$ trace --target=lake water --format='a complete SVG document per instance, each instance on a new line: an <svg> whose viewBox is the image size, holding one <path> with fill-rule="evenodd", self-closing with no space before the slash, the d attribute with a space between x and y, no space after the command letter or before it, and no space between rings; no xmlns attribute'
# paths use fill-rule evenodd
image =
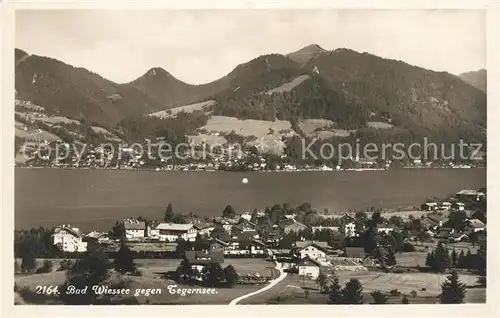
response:
<svg viewBox="0 0 500 318"><path fill-rule="evenodd" d="M387 208L418 206L429 196L443 197L465 188L477 189L486 185L486 169L411 169L380 171L346 172L285 172L243 173L209 172L173 172L47 169L31 169L15 168L15 229L23 229L41 226L48 227L68 223L84 230L100 229L107 230L120 218L141 215L149 219L162 219L166 205L171 202L175 212L187 213L192 212L202 216L220 215L227 204L231 204L238 213L279 203L288 203L295 206L308 201L317 211L347 211L351 209L361 209L371 206ZM240 182L244 178L248 179L247 185Z"/></svg>

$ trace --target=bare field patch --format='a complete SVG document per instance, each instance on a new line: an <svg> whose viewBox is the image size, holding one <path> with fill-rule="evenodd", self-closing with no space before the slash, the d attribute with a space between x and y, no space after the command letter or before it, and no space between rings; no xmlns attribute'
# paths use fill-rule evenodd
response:
<svg viewBox="0 0 500 318"><path fill-rule="evenodd" d="M177 107L156 112L149 114L149 116L161 118L167 118L176 116L179 112L182 112L191 113L198 110L201 111L207 111L209 107L213 106L216 102L217 101L211 100L193 104L191 104Z"/></svg>
<svg viewBox="0 0 500 318"><path fill-rule="evenodd" d="M204 127L201 127L200 130L208 131L210 134L221 133L230 133L233 131L237 134L246 137L255 137L258 139L248 143L248 144L257 146L262 143L266 145L261 151L275 153L282 153L283 147L279 142L283 136L295 134L289 121L275 120L277 121L251 120L253 119L242 120L235 118L223 116L212 116Z"/></svg>
<svg viewBox="0 0 500 318"><path fill-rule="evenodd" d="M394 127L392 124L384 122L376 121L369 121L368 123L367 121L367 126L371 128L382 129L390 129Z"/></svg>
<svg viewBox="0 0 500 318"><path fill-rule="evenodd" d="M416 251L414 252L410 252L400 253L396 254L396 258L397 264L398 266L407 267L416 267L417 265L422 267L425 266L426 256L427 258L427 252L420 251ZM418 245L414 247L418 248Z"/></svg>
<svg viewBox="0 0 500 318"><path fill-rule="evenodd" d="M45 140L50 142L53 141L57 141L62 139L58 136L54 134L44 130L39 129L41 130L35 130L35 131L31 133L26 137L24 138L31 140Z"/></svg>
<svg viewBox="0 0 500 318"><path fill-rule="evenodd" d="M434 304L439 302L437 297L441 292L441 284L446 280L447 274L417 273L408 273L398 274L375 272L364 272L360 273L338 272L340 283L343 286L349 279L358 279L361 283L363 287L363 297L366 305L374 301L369 293L375 290L379 290L389 296L388 304L400 304L402 299L402 295L394 296L390 295L390 291L396 289L401 293L407 295L410 304ZM271 293L266 293L265 297L253 298L252 304L327 304L327 295L319 294L317 281L305 279L297 275L288 275L285 283ZM486 292L485 288L477 288L466 288L465 303L484 303L486 300ZM460 275L460 280L468 286L473 286L476 284L477 276L471 275ZM418 294L415 298L410 295L413 290ZM306 290L310 292L306 298ZM422 288L427 288L423 292ZM279 295L279 301L276 300Z"/></svg>
<svg viewBox="0 0 500 318"><path fill-rule="evenodd" d="M56 272L47 273L39 274L35 274L23 276L15 276L14 281L20 288L27 287L34 291L37 286L57 286L63 283L66 279L66 271L58 271Z"/></svg>
<svg viewBox="0 0 500 318"><path fill-rule="evenodd" d="M298 124L303 133L309 137L313 137L319 139L327 139L333 137L346 137L350 135L353 130L349 130L339 129L333 128L335 124L333 121L324 119L304 119Z"/></svg>
<svg viewBox="0 0 500 318"><path fill-rule="evenodd" d="M289 92L299 85L303 83L306 80L310 78L310 76L308 75L300 75L292 80L292 81L286 83L280 86L275 88L268 91L267 94L271 95L275 93L280 93Z"/></svg>
<svg viewBox="0 0 500 318"><path fill-rule="evenodd" d="M233 131L237 134L247 137L254 136L259 138L266 136L270 133L270 128L276 132L283 130L291 130L291 125L289 121L275 120L277 121L252 120L254 119L241 120L236 118L224 116L212 116L204 127L200 128L212 132L220 132L229 133Z"/></svg>
<svg viewBox="0 0 500 318"><path fill-rule="evenodd" d="M218 144L224 145L228 141L222 136L210 135L206 134L199 134L201 135L193 136L188 136L189 142L194 144L197 145L201 145L204 141L208 146Z"/></svg>

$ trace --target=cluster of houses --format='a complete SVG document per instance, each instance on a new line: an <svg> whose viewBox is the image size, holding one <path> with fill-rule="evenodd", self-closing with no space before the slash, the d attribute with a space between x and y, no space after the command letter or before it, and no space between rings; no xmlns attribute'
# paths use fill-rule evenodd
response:
<svg viewBox="0 0 500 318"><path fill-rule="evenodd" d="M138 252L149 246L151 252L175 252L179 238L189 242L197 242L197 250L190 249L185 251L184 257L191 264L201 267L213 262L222 263L225 257L260 257L278 260L284 268L296 271L300 275L316 278L322 266L332 266L339 270L366 270L366 265L373 265L373 261L366 256L362 247L347 247L343 250L336 250L324 242L299 240L290 248L274 248L284 235L309 229L313 232L328 230L334 232L343 232L346 237L355 237L366 227L351 216L346 214L342 228L338 226L315 226L309 227L295 220L295 214L287 215L270 229L265 237L261 237L256 224L251 221L252 217L250 213L245 213L234 218L215 217L208 223L197 221L186 224L153 221L147 222L132 218L122 220L126 240L133 250ZM454 198L444 202L425 202L421 209L430 212L419 220L421 229L434 239L456 242L468 239L472 233L486 233L486 224L477 218L476 212L466 209L467 204L462 202L475 202L486 199L483 192L472 190L462 190L456 194ZM66 224L56 228L53 235L53 243L65 252L86 252L89 239L106 246L116 242L105 233L95 231L85 234L78 229ZM460 230L449 225L448 218L452 212L463 214L464 225ZM401 231L401 229L390 223L380 223L376 228L379 233L388 234L393 231ZM418 231L411 231L409 239L418 240ZM257 218L265 213L259 212ZM198 238L202 238L202 247Z"/></svg>

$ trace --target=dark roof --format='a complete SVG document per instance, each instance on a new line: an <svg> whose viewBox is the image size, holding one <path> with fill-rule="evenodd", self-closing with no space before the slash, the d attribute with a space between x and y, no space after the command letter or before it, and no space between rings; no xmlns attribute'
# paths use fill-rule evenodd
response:
<svg viewBox="0 0 500 318"><path fill-rule="evenodd" d="M240 218L239 223L238 221L238 225L240 224L248 226L255 228L258 225L244 218Z"/></svg>
<svg viewBox="0 0 500 318"><path fill-rule="evenodd" d="M65 231L72 235L76 237L81 237L82 235L79 231L74 229L75 228L67 227L60 227L55 230L56 233L60 231Z"/></svg>
<svg viewBox="0 0 500 318"><path fill-rule="evenodd" d="M243 232L242 233L238 235L237 239L242 241L244 240L248 241L253 239L255 235L258 235L258 232L254 230L253 231L249 231Z"/></svg>
<svg viewBox="0 0 500 318"><path fill-rule="evenodd" d="M124 220L123 224L125 229L144 229L146 228L145 223L144 221L130 220Z"/></svg>
<svg viewBox="0 0 500 318"><path fill-rule="evenodd" d="M322 241L297 241L293 244L298 248L305 248L312 245L320 249L326 250L331 248L333 247L329 246L328 242Z"/></svg>
<svg viewBox="0 0 500 318"><path fill-rule="evenodd" d="M439 224L440 223L436 221L429 218L425 218L427 219L421 220L421 224L432 226L438 226Z"/></svg>
<svg viewBox="0 0 500 318"><path fill-rule="evenodd" d="M364 258L365 256L365 252L363 247L346 247L345 250L346 257L353 258Z"/></svg>
<svg viewBox="0 0 500 318"><path fill-rule="evenodd" d="M202 264L219 263L224 263L223 252L219 251L209 251L193 250L191 251L185 251L185 253L184 258L191 264Z"/></svg>
<svg viewBox="0 0 500 318"><path fill-rule="evenodd" d="M202 240L202 241L197 243L197 246L200 248L204 248L208 249L209 248L214 244L218 244L223 246L227 246L227 244L225 242L215 238L216 239L212 239Z"/></svg>
<svg viewBox="0 0 500 318"><path fill-rule="evenodd" d="M213 225L201 222L199 223L195 223L194 226L196 229L201 230L208 228L213 226Z"/></svg>
<svg viewBox="0 0 500 318"><path fill-rule="evenodd" d="M288 219L283 219L283 220L279 222L278 226L281 228L283 228L290 225L295 224L294 220Z"/></svg>
<svg viewBox="0 0 500 318"><path fill-rule="evenodd" d="M437 222L441 221L445 219L445 217L437 214L430 214L426 216L428 217L427 218L435 222Z"/></svg>

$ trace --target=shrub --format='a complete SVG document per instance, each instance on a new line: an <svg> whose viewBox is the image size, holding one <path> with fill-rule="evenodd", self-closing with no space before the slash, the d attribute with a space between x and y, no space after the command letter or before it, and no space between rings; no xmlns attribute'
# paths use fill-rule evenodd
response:
<svg viewBox="0 0 500 318"><path fill-rule="evenodd" d="M21 273L21 267L17 261L14 261L14 274L17 274Z"/></svg>
<svg viewBox="0 0 500 318"><path fill-rule="evenodd" d="M414 299L417 295L417 292L414 290L413 291L412 289L411 294Z"/></svg>
<svg viewBox="0 0 500 318"><path fill-rule="evenodd" d="M36 270L36 273L48 273L52 272L53 268L53 263L51 261L47 260L45 260L42 266Z"/></svg>
<svg viewBox="0 0 500 318"><path fill-rule="evenodd" d="M403 244L402 248L402 252L413 252L415 251L415 247L410 243L407 242Z"/></svg>
<svg viewBox="0 0 500 318"><path fill-rule="evenodd" d="M18 291L18 292L22 299L26 302L32 304L46 304L50 301L54 301L54 297L43 294L39 294L31 290L27 286L22 288Z"/></svg>
<svg viewBox="0 0 500 318"><path fill-rule="evenodd" d="M131 276L143 276L143 274L139 269L135 269L131 274Z"/></svg>
<svg viewBox="0 0 500 318"><path fill-rule="evenodd" d="M426 288L421 288L421 291L426 291Z"/></svg>
<svg viewBox="0 0 500 318"><path fill-rule="evenodd" d="M63 271L71 269L73 266L73 262L69 260L65 259L60 262L60 267L59 265L58 271Z"/></svg>
<svg viewBox="0 0 500 318"><path fill-rule="evenodd" d="M399 289L394 289L390 291L390 294L394 296L400 295L401 293L397 290Z"/></svg>

